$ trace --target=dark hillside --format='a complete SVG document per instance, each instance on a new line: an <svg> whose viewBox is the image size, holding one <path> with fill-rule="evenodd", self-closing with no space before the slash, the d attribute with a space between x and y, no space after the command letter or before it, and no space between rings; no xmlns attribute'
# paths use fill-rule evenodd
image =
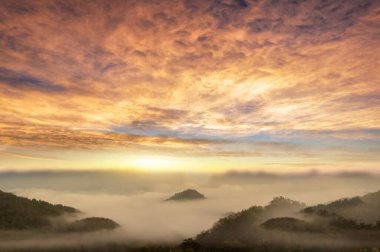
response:
<svg viewBox="0 0 380 252"><path fill-rule="evenodd" d="M206 197L204 195L193 189L188 189L181 192L175 194L166 200L167 201L180 201L195 200L206 199Z"/></svg>
<svg viewBox="0 0 380 252"><path fill-rule="evenodd" d="M0 229L31 229L45 227L50 225L48 218L51 217L56 217L65 214L71 214L80 213L77 209L71 207L65 206L59 204L55 205L49 203L41 200L32 199L28 199L23 197L19 197L11 193L0 191Z"/></svg>

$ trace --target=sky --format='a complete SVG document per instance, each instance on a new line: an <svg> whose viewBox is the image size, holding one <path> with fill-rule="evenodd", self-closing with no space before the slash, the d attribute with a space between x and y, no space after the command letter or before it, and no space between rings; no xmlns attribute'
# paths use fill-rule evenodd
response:
<svg viewBox="0 0 380 252"><path fill-rule="evenodd" d="M188 0L92 1L53 0L49 1L1 0L0 5L0 171L25 170L115 169L120 170L194 172L222 172L233 170L279 172L283 173L319 170L324 172L351 171L380 172L380 0L349 1L345 0Z"/></svg>

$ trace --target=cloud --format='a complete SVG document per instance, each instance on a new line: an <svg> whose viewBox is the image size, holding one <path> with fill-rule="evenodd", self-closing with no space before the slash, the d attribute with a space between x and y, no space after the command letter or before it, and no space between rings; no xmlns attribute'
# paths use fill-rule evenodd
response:
<svg viewBox="0 0 380 252"><path fill-rule="evenodd" d="M310 138L308 137L315 138L329 138L344 139L348 140L352 139L357 140L371 140L376 141L379 139L380 135L380 129L376 128L366 128L362 129L358 129L336 130L325 130L303 131L296 131L292 132L290 137L292 136ZM286 133L282 136L286 137Z"/></svg>
<svg viewBox="0 0 380 252"><path fill-rule="evenodd" d="M6 0L0 3L0 52L2 56L0 75L2 92L0 96L2 127L18 127L7 131L7 144L37 146L44 140L56 147L84 147L125 146L121 143L141 145L147 148L167 148L168 142L190 146L193 140L193 152L214 155L221 143L199 144L199 138L207 140L235 136L237 141L246 136L265 134L276 137L284 132L333 132L367 129L376 130L379 123L379 76L376 70L379 65L379 42L378 12L380 5L375 1L231 1L167 1L89 2L67 1L20 3ZM244 151L235 144L224 145L223 153L255 153L247 144ZM344 134L352 143L363 134ZM307 153L314 150L313 143L303 145Z"/></svg>
<svg viewBox="0 0 380 252"><path fill-rule="evenodd" d="M335 200L339 198L355 196L378 190L378 176L367 174L344 174L330 175L315 173L293 174L285 176L260 173L231 173L214 175L206 174L153 174L98 172L30 172L28 173L0 173L2 188L24 197L40 199L56 204L62 204L75 207L83 212L87 216L103 216L112 219L121 224L123 228L110 233L98 233L77 237L61 234L57 236L50 234L37 235L30 237L24 233L19 239L7 240L7 236L1 237L1 246L24 246L29 248L33 245L48 247L55 245L77 244L81 245L114 242L121 242L133 245L137 241L144 243L155 242L178 242L185 238L191 237L210 227L220 218L232 212L240 211L254 205L267 205L273 197L283 196L312 205ZM188 202L165 202L164 200L173 194L187 188L194 188L206 196L207 200ZM94 180L98 181L95 186Z"/></svg>
<svg viewBox="0 0 380 252"><path fill-rule="evenodd" d="M12 88L21 89L32 90L36 90L42 92L52 93L57 92L61 92L65 91L65 87L50 82L46 80L37 78L28 74L18 73L4 68L0 68L0 84L4 84Z"/></svg>
<svg viewBox="0 0 380 252"><path fill-rule="evenodd" d="M43 156L35 155L21 154L16 152L8 151L0 151L0 156L11 157L26 159L38 160L55 161L61 161L61 159L57 159L57 158Z"/></svg>
<svg viewBox="0 0 380 252"><path fill-rule="evenodd" d="M14 127L1 127L0 141L7 146L12 146L45 150L52 148L59 149L100 150L117 150L121 148L128 150L148 150L165 152L169 151L178 154L187 154L205 156L209 155L216 156L237 156L286 155L294 154L299 155L306 152L300 145L289 142L272 140L268 141L247 137L242 137L238 138L230 136L226 136L218 138L213 138L206 135L200 136L178 132L175 134L169 130L155 131L151 132L142 127L141 131L129 132L137 126L133 124L129 127L114 129L117 133L107 131L103 132L86 130L64 130L58 127L35 125L34 126L28 125L23 126L22 130L15 125ZM12 157L27 157L32 158L31 154L13 153ZM46 159L36 157L36 159Z"/></svg>

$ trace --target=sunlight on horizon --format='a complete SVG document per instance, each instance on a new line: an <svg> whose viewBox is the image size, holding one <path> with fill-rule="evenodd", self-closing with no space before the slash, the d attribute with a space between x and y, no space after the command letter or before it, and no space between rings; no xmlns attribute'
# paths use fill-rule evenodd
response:
<svg viewBox="0 0 380 252"><path fill-rule="evenodd" d="M172 171L176 169L180 163L178 159L173 157L167 156L135 156L137 157L133 157L128 160L126 160L126 164L130 164L132 168L133 167L143 171L150 171L159 172Z"/></svg>
<svg viewBox="0 0 380 252"><path fill-rule="evenodd" d="M378 32L377 25L379 4L374 1L321 2L317 1L249 1L242 0L210 1L124 1L66 1L0 1L0 49L2 59L0 65L0 170L51 169L135 169L147 171L210 172L218 173L233 170L290 172L316 169L326 172L345 170L380 171L380 89Z"/></svg>

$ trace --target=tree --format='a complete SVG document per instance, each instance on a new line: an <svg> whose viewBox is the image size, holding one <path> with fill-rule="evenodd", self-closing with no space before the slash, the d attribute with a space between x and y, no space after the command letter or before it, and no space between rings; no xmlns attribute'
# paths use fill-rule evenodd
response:
<svg viewBox="0 0 380 252"><path fill-rule="evenodd" d="M198 251L200 247L199 243L198 243L191 238L187 238L189 239L184 239L180 245L181 249L184 251Z"/></svg>

